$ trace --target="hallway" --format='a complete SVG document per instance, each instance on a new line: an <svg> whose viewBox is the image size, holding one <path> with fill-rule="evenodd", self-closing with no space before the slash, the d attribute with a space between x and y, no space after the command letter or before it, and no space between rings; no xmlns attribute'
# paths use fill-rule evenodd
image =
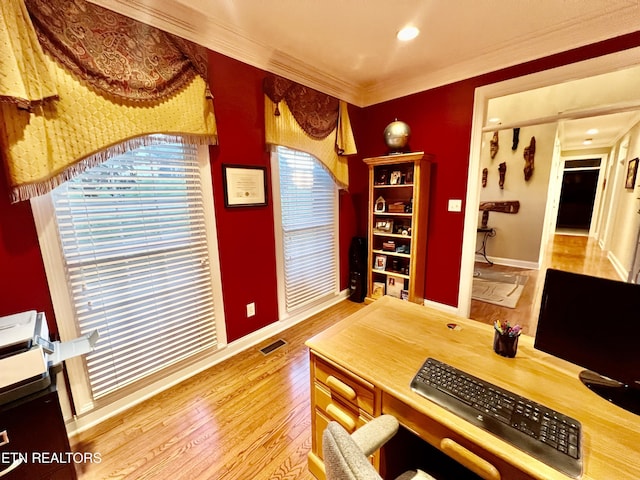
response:
<svg viewBox="0 0 640 480"><path fill-rule="evenodd" d="M512 325L517 324L522 325L523 333L534 336L535 333L546 269L551 268L619 280L620 278L607 257L606 252L601 250L596 240L584 235L571 235L555 234L540 270L531 270L505 266L495 264L490 267L483 263L477 263L478 267L489 268L493 271L523 275L528 277L523 293L514 309L499 306L475 300L471 300L470 318L489 324L493 324L495 320L506 321Z"/></svg>

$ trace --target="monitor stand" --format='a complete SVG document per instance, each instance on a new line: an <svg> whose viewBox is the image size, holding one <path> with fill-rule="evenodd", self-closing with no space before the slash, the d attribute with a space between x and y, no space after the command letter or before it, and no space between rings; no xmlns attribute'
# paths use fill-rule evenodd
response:
<svg viewBox="0 0 640 480"><path fill-rule="evenodd" d="M640 388L635 388L617 381L602 376L592 371L584 370L579 375L580 380L590 389L597 394L614 404L637 415L640 415Z"/></svg>

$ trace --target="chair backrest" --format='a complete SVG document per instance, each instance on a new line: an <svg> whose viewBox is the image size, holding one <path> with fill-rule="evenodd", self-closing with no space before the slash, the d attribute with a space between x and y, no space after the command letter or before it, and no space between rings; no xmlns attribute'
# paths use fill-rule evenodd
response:
<svg viewBox="0 0 640 480"><path fill-rule="evenodd" d="M344 428L336 422L331 421L328 425L323 434L323 452L326 475L326 480L382 480L376 470L362 451Z"/></svg>

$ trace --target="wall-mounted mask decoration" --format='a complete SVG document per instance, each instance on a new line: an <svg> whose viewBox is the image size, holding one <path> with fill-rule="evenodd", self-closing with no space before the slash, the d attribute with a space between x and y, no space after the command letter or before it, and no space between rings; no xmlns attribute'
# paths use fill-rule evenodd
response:
<svg viewBox="0 0 640 480"><path fill-rule="evenodd" d="M534 160L536 145L535 137L532 136L529 146L524 149L524 158L525 162L524 173L524 177L525 181L529 181L533 173L534 169Z"/></svg>
<svg viewBox="0 0 640 480"><path fill-rule="evenodd" d="M514 128L513 130L512 149L514 152L517 148L519 143L519 138L520 128Z"/></svg>
<svg viewBox="0 0 640 480"><path fill-rule="evenodd" d="M504 187L505 178L506 174L507 167L505 162L501 162L503 163L500 163L498 168L499 174L499 185L500 189L503 189Z"/></svg>
<svg viewBox="0 0 640 480"><path fill-rule="evenodd" d="M489 215L489 211L512 214L517 214L519 210L520 206L520 202L516 200L517 201L486 201L480 202L479 210L483 212L482 219L481 228L487 228Z"/></svg>
<svg viewBox="0 0 640 480"><path fill-rule="evenodd" d="M499 136L497 131L495 131L493 136L490 142L490 153L491 159L494 159L498 151L499 147Z"/></svg>

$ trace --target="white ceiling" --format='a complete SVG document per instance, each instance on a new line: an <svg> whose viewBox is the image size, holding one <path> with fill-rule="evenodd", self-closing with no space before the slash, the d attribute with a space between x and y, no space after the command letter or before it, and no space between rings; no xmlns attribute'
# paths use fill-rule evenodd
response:
<svg viewBox="0 0 640 480"><path fill-rule="evenodd" d="M633 111L566 121L561 125L560 136L563 151L572 150L606 148L610 147L620 140L621 136L640 120L640 113L637 111ZM595 128L598 133L588 133L588 131ZM588 139L591 139L592 143L588 144L583 143Z"/></svg>
<svg viewBox="0 0 640 480"><path fill-rule="evenodd" d="M342 99L357 106L367 106L621 35L640 30L640 0L233 0L89 0L95 3L196 42L218 52L267 71L281 75ZM398 30L407 25L419 26L421 33L413 42L401 43L395 37ZM565 122L565 133L573 132L573 122Z"/></svg>
<svg viewBox="0 0 640 480"><path fill-rule="evenodd" d="M560 126L559 135L563 150L606 148L613 145L640 120L640 55L638 55L639 65L614 70L607 73L581 78L491 99L488 105L487 120L498 119L499 123L491 127L492 123L488 120L486 128L502 129L517 126L558 122ZM589 146L583 143L588 138L593 140ZM586 133L593 128L598 129L598 133Z"/></svg>

